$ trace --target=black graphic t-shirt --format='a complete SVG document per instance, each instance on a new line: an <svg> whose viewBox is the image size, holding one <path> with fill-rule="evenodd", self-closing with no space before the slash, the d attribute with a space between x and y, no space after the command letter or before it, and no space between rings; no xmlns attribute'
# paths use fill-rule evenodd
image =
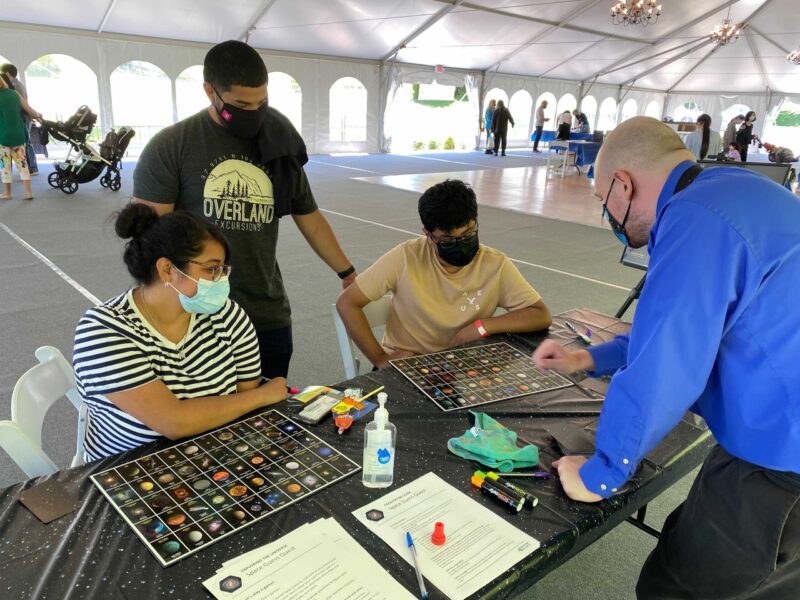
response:
<svg viewBox="0 0 800 600"><path fill-rule="evenodd" d="M258 163L259 154L256 141L237 138L212 120L206 109L188 118L162 130L151 139L140 156L134 175L134 197L157 203L175 204L174 208L198 214L221 228L230 244L232 253L231 296L248 314L257 330L269 330L291 325L290 309L276 257L276 248L279 222L273 189L278 187L290 196L291 214L306 215L318 209L303 169L289 158L272 161L268 170Z"/></svg>

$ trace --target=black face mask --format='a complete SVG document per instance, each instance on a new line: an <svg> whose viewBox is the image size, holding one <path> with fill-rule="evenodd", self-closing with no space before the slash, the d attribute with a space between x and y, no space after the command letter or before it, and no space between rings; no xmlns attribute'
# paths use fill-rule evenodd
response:
<svg viewBox="0 0 800 600"><path fill-rule="evenodd" d="M438 255L443 260L449 264L458 267L462 267L468 265L475 257L479 249L479 239L476 231L475 236L468 236L467 239L461 238L446 242L436 241Z"/></svg>
<svg viewBox="0 0 800 600"><path fill-rule="evenodd" d="M266 103L253 110L242 109L225 102L217 91L214 90L218 97L223 103L221 108L215 107L220 118L224 125L234 136L245 139L252 139L256 137L261 126L266 117L267 107Z"/></svg>

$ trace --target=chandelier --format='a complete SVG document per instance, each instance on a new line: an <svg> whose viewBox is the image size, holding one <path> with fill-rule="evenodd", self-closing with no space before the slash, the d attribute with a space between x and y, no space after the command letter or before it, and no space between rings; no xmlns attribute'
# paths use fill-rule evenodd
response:
<svg viewBox="0 0 800 600"><path fill-rule="evenodd" d="M721 46L727 45L736 41L743 27L741 24L734 24L730 19L730 12L732 0L728 7L727 15L720 26L719 24L711 33L710 37L713 42Z"/></svg>
<svg viewBox="0 0 800 600"><path fill-rule="evenodd" d="M787 60L792 63L796 65L800 65L800 49L795 49L786 56Z"/></svg>
<svg viewBox="0 0 800 600"><path fill-rule="evenodd" d="M611 15L613 24L618 25L636 25L640 24L644 26L655 23L660 15L662 6L661 4L657 4L657 0L619 0L611 9Z"/></svg>
<svg viewBox="0 0 800 600"><path fill-rule="evenodd" d="M712 31L711 36L712 41L721 46L727 45L736 41L742 29L742 26L738 24L733 24L731 20L726 18L725 20Z"/></svg>

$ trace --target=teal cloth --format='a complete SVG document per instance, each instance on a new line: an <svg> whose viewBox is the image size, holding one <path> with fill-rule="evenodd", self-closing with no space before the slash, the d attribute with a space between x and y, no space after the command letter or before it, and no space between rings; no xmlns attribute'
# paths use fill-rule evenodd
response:
<svg viewBox="0 0 800 600"><path fill-rule="evenodd" d="M460 437L450 439L447 444L448 448L453 454L466 459L476 461L484 465L503 472L510 472L517 469L535 466L539 463L538 448L530 444L523 447L517 447L517 434L484 413L470 412L475 424Z"/></svg>

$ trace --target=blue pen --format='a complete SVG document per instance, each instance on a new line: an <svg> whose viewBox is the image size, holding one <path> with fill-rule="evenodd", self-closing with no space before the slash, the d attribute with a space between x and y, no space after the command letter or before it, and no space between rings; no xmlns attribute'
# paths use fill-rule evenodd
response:
<svg viewBox="0 0 800 600"><path fill-rule="evenodd" d="M420 590L420 596L421 600L427 600L428 594L419 568L415 546L412 538L410 532L406 532L406 536L407 544L412 556L417 579Z"/></svg>

